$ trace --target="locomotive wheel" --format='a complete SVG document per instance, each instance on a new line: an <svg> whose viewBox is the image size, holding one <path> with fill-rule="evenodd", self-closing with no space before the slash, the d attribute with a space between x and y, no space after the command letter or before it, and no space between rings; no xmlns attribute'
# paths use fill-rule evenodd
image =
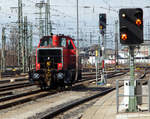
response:
<svg viewBox="0 0 150 119"><path fill-rule="evenodd" d="M46 87L44 86L40 86L41 90L45 91L46 89Z"/></svg>
<svg viewBox="0 0 150 119"><path fill-rule="evenodd" d="M58 86L57 90L60 92L65 90L65 86Z"/></svg>
<svg viewBox="0 0 150 119"><path fill-rule="evenodd" d="M42 81L40 81L40 85L39 83L41 90L46 90L46 84Z"/></svg>
<svg viewBox="0 0 150 119"><path fill-rule="evenodd" d="M78 72L78 80L81 80L82 78L82 74L80 69Z"/></svg>
<svg viewBox="0 0 150 119"><path fill-rule="evenodd" d="M72 90L72 84L70 84L69 86L68 84L68 89L71 90Z"/></svg>
<svg viewBox="0 0 150 119"><path fill-rule="evenodd" d="M72 83L76 81L75 80L76 75L75 71L70 72L72 73L72 80L71 78L72 82Z"/></svg>
<svg viewBox="0 0 150 119"><path fill-rule="evenodd" d="M65 84L63 79L60 81L59 82L57 86L63 88L61 89L65 88Z"/></svg>
<svg viewBox="0 0 150 119"><path fill-rule="evenodd" d="M72 79L72 72L71 71L67 71L66 74L65 80L65 84L68 85L72 84L73 80Z"/></svg>
<svg viewBox="0 0 150 119"><path fill-rule="evenodd" d="M48 89L47 88L46 85L40 85L40 89L44 91Z"/></svg>
<svg viewBox="0 0 150 119"><path fill-rule="evenodd" d="M61 81L57 82L57 87L58 91L64 91L65 89L65 84L63 78Z"/></svg>

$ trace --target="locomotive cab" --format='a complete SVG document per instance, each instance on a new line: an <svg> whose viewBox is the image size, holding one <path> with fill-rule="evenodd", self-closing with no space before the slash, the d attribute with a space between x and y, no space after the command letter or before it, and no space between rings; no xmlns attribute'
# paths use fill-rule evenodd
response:
<svg viewBox="0 0 150 119"><path fill-rule="evenodd" d="M72 38L62 35L54 35L50 36L45 36L41 39L39 44L36 50L36 70L31 73L30 71L29 76L31 81L40 85L42 87L40 88L52 87L56 87L60 86L63 87L63 86L72 84L75 80L76 58L76 48Z"/></svg>

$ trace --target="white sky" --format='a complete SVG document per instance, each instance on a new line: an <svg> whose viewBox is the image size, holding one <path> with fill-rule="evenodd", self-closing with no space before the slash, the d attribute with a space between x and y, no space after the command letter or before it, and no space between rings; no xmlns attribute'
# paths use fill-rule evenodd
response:
<svg viewBox="0 0 150 119"><path fill-rule="evenodd" d="M144 20L147 21L150 19L150 9L146 8L143 7L148 6L150 6L150 0L78 0L79 2L79 9L80 29L80 38L85 39L83 40L87 42L82 42L85 46L89 45L89 35L91 31L93 39L92 37L93 42L97 43L98 37L98 17L99 13L106 13L107 15L107 30L108 34L107 39L108 37L108 44L113 45L114 37L114 24L115 20L118 20L118 15L117 13L120 8L127 7L139 7L143 8L144 14ZM53 28L55 28L56 29L52 31L55 33L63 33L67 35L71 35L76 36L76 0L50 0L51 4L51 19L54 24L53 23ZM1 17L0 21L0 25L2 26L6 24L10 24L12 22L16 22L17 20L17 9L12 9L12 7L17 7L18 1L19 0L0 0L0 17ZM35 19L39 17L35 13L39 12L38 8L35 7L35 3L42 1L40 0L23 0L24 6L23 11L24 9L24 15L27 15L28 17L29 22L31 22L37 25L39 20ZM37 44L39 39L37 35L34 35L34 41L36 41L35 44ZM38 30L35 26L34 30L34 34L38 34ZM85 8L85 6L89 7L91 8ZM110 38L111 41L109 41Z"/></svg>

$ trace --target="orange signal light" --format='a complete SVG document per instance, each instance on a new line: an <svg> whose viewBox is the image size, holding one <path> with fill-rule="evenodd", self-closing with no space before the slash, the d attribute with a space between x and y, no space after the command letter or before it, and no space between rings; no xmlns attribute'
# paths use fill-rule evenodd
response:
<svg viewBox="0 0 150 119"><path fill-rule="evenodd" d="M103 26L100 26L100 29L103 29Z"/></svg>
<svg viewBox="0 0 150 119"><path fill-rule="evenodd" d="M122 40L126 40L127 38L127 34L122 34L121 37Z"/></svg>
<svg viewBox="0 0 150 119"><path fill-rule="evenodd" d="M142 23L143 22L139 19L138 20L137 18L136 23L139 27Z"/></svg>

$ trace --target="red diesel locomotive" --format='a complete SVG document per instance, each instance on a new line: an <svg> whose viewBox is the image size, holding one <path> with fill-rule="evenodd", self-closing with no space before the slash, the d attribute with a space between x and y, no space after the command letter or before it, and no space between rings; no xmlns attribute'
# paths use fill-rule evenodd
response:
<svg viewBox="0 0 150 119"><path fill-rule="evenodd" d="M77 50L73 39L68 36L60 35L53 35L49 36L44 36L44 37L40 39L40 42L36 50L36 70L30 71L29 74L29 80L37 84L42 88L40 89L52 88L63 87L67 85L71 85L75 80L81 78L81 73L80 69L77 73L78 73L78 78L76 78L76 54Z"/></svg>

